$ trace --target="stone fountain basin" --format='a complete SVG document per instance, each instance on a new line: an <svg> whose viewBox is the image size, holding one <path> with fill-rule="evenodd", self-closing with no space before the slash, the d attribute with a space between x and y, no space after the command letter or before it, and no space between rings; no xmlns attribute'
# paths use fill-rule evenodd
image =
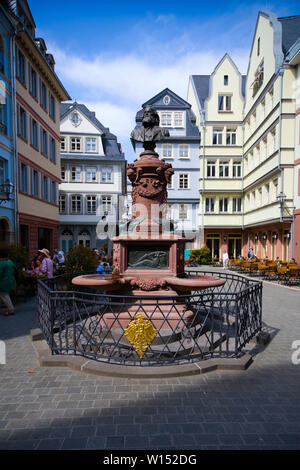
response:
<svg viewBox="0 0 300 470"><path fill-rule="evenodd" d="M174 276L172 277L165 277L165 281L177 291L188 292L205 289L207 288L220 286L224 285L225 281L224 279L221 279L215 276L200 275L198 276L190 276L182 278Z"/></svg>
<svg viewBox="0 0 300 470"><path fill-rule="evenodd" d="M201 275L197 276L190 276L182 278L174 276L162 277L161 280L165 282L170 286L172 286L177 291L184 292L188 292L205 289L211 287L215 287L223 285L226 281L215 276ZM135 277L122 277L118 279L113 279L112 275L92 274L87 275L83 275L73 278L72 282L74 285L78 285L86 287L90 287L99 290L113 291L120 289L121 286L131 281Z"/></svg>

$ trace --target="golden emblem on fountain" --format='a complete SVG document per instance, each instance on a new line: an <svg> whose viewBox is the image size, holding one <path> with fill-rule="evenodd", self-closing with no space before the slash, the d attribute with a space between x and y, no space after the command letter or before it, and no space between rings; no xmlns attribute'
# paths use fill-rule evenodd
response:
<svg viewBox="0 0 300 470"><path fill-rule="evenodd" d="M132 320L124 331L126 337L135 350L139 355L142 360L143 355L157 334L157 330L153 326L150 320L145 320L144 315L141 313L135 315L135 320Z"/></svg>

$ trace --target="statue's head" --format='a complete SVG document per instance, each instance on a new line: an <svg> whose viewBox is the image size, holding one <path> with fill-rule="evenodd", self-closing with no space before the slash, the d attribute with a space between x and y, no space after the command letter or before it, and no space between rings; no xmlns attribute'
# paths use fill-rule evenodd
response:
<svg viewBox="0 0 300 470"><path fill-rule="evenodd" d="M150 107L146 107L144 110L143 119L142 118L142 123L144 127L150 127L159 126L159 116L157 112L154 108Z"/></svg>

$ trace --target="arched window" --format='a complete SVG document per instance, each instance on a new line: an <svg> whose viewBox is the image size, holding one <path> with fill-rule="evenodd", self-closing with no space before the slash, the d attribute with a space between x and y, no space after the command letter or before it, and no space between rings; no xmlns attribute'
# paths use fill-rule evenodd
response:
<svg viewBox="0 0 300 470"><path fill-rule="evenodd" d="M61 235L61 248L65 253L69 251L72 248L73 244L73 233L69 230L64 230Z"/></svg>

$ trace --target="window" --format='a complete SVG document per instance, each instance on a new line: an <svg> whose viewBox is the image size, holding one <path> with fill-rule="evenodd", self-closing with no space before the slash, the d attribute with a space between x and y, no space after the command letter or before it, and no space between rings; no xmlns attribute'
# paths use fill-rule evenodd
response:
<svg viewBox="0 0 300 470"><path fill-rule="evenodd" d="M233 213L241 212L242 210L242 198L233 198L232 203L233 201Z"/></svg>
<svg viewBox="0 0 300 470"><path fill-rule="evenodd" d="M228 84L228 75L224 75L224 85L227 86Z"/></svg>
<svg viewBox="0 0 300 470"><path fill-rule="evenodd" d="M56 140L52 137L50 135L49 139L50 153L50 160L54 163L56 163Z"/></svg>
<svg viewBox="0 0 300 470"><path fill-rule="evenodd" d="M61 177L62 181L65 181L66 174L65 173L65 166L61 166Z"/></svg>
<svg viewBox="0 0 300 470"><path fill-rule="evenodd" d="M257 161L259 165L261 161L261 158L260 145L256 146Z"/></svg>
<svg viewBox="0 0 300 470"><path fill-rule="evenodd" d="M236 129L231 129L227 128L226 133L226 145L236 145Z"/></svg>
<svg viewBox="0 0 300 470"><path fill-rule="evenodd" d="M278 178L277 178L273 180L274 192L274 198L276 201L278 194Z"/></svg>
<svg viewBox="0 0 300 470"><path fill-rule="evenodd" d="M215 211L215 198L211 197L209 197L205 199L205 211L208 213L214 213Z"/></svg>
<svg viewBox="0 0 300 470"><path fill-rule="evenodd" d="M49 114L55 122L56 118L56 101L54 96L49 92Z"/></svg>
<svg viewBox="0 0 300 470"><path fill-rule="evenodd" d="M268 155L268 150L267 139L263 139L262 146L262 150L263 154L262 157L263 159L267 159Z"/></svg>
<svg viewBox="0 0 300 470"><path fill-rule="evenodd" d="M30 142L33 147L38 150L39 148L39 125L31 116L30 119L30 125L31 133Z"/></svg>
<svg viewBox="0 0 300 470"><path fill-rule="evenodd" d="M36 170L32 169L31 170L31 194L36 197L40 197L40 175Z"/></svg>
<svg viewBox="0 0 300 470"><path fill-rule="evenodd" d="M219 212L222 213L227 213L228 211L228 199L227 197L225 198L220 198L219 201Z"/></svg>
<svg viewBox="0 0 300 470"><path fill-rule="evenodd" d="M167 189L173 189L173 184L174 180L173 175L171 175L171 179L170 180L167 184Z"/></svg>
<svg viewBox="0 0 300 470"><path fill-rule="evenodd" d="M48 177L44 176L42 178L42 199L46 201L50 200L49 199L49 181Z"/></svg>
<svg viewBox="0 0 300 470"><path fill-rule="evenodd" d="M276 150L276 128L274 128L271 132L271 143L272 141L271 145L272 147L271 146L271 151L273 154Z"/></svg>
<svg viewBox="0 0 300 470"><path fill-rule="evenodd" d="M66 195L64 194L60 194L59 197L59 213L66 213Z"/></svg>
<svg viewBox="0 0 300 470"><path fill-rule="evenodd" d="M170 103L170 98L167 94L165 97L164 95L163 102L165 105L169 105Z"/></svg>
<svg viewBox="0 0 300 470"><path fill-rule="evenodd" d="M174 127L183 127L183 113L181 112L175 112L174 115Z"/></svg>
<svg viewBox="0 0 300 470"><path fill-rule="evenodd" d="M188 218L188 205L184 204L179 204L179 209L178 214L179 220L187 220Z"/></svg>
<svg viewBox="0 0 300 470"><path fill-rule="evenodd" d="M167 204L166 211L166 219L168 220L172 220L173 218L173 208L172 204Z"/></svg>
<svg viewBox="0 0 300 470"><path fill-rule="evenodd" d="M272 87L269 92L270 108L270 110L273 109L273 106L274 102L273 104L274 98L274 91L273 87Z"/></svg>
<svg viewBox="0 0 300 470"><path fill-rule="evenodd" d="M74 112L71 117L71 120L72 124L76 127L80 124L81 120L81 119L78 113L76 112Z"/></svg>
<svg viewBox="0 0 300 470"><path fill-rule="evenodd" d="M61 137L61 151L66 151L66 137Z"/></svg>
<svg viewBox="0 0 300 470"><path fill-rule="evenodd" d="M219 95L218 98L218 111L221 112L230 112L231 110L231 95Z"/></svg>
<svg viewBox="0 0 300 470"><path fill-rule="evenodd" d="M221 178L225 178L229 177L229 161L220 161L219 168L219 177Z"/></svg>
<svg viewBox="0 0 300 470"><path fill-rule="evenodd" d="M96 138L86 138L86 152L96 152L97 150L96 142Z"/></svg>
<svg viewBox="0 0 300 470"><path fill-rule="evenodd" d="M221 128L213 128L213 145L222 145L222 137L223 129Z"/></svg>
<svg viewBox="0 0 300 470"><path fill-rule="evenodd" d="M108 167L104 167L103 169L102 167L101 178L102 182L107 183L113 182L112 181L112 168Z"/></svg>
<svg viewBox="0 0 300 470"><path fill-rule="evenodd" d="M269 183L265 185L265 203L268 204L269 204L270 191L270 187Z"/></svg>
<svg viewBox="0 0 300 470"><path fill-rule="evenodd" d="M53 181L51 183L51 202L56 205L57 203L57 183Z"/></svg>
<svg viewBox="0 0 300 470"><path fill-rule="evenodd" d="M189 145L187 144L183 144L179 145L179 158L189 158Z"/></svg>
<svg viewBox="0 0 300 470"><path fill-rule="evenodd" d="M41 129L41 152L43 155L48 157L48 135L47 131L45 131L42 127Z"/></svg>
<svg viewBox="0 0 300 470"><path fill-rule="evenodd" d="M5 72L4 55L4 44L2 36L0 34L0 71L3 75Z"/></svg>
<svg viewBox="0 0 300 470"><path fill-rule="evenodd" d="M216 162L214 161L208 161L207 164L207 177L210 178L214 178L216 175Z"/></svg>
<svg viewBox="0 0 300 470"><path fill-rule="evenodd" d="M172 113L161 112L161 126L164 127L172 127Z"/></svg>
<svg viewBox="0 0 300 470"><path fill-rule="evenodd" d="M20 81L26 86L27 85L26 68L26 61L25 57L18 48L17 55L17 76Z"/></svg>
<svg viewBox="0 0 300 470"><path fill-rule="evenodd" d="M0 132L6 135L7 135L6 117L7 112L7 108L6 104L2 103L0 103Z"/></svg>
<svg viewBox="0 0 300 470"><path fill-rule="evenodd" d="M17 106L17 110L18 130L18 135L25 140L29 139L28 138L27 121L27 112L22 108L18 105Z"/></svg>
<svg viewBox="0 0 300 470"><path fill-rule="evenodd" d="M165 158L173 158L173 148L172 144L162 144L162 157Z"/></svg>
<svg viewBox="0 0 300 470"><path fill-rule="evenodd" d="M255 208L256 197L255 196L255 191L253 191L251 195L252 203L252 208Z"/></svg>
<svg viewBox="0 0 300 470"><path fill-rule="evenodd" d="M257 41L257 56L261 55L260 54L260 36Z"/></svg>
<svg viewBox="0 0 300 470"><path fill-rule="evenodd" d="M261 207L262 203L262 188L260 188L262 187L258 188L258 205L260 205Z"/></svg>
<svg viewBox="0 0 300 470"><path fill-rule="evenodd" d="M80 166L76 166L71 168L71 181L75 181L80 182L81 180L81 168Z"/></svg>
<svg viewBox="0 0 300 470"><path fill-rule="evenodd" d="M108 214L112 211L111 210L112 205L111 196L102 196L101 199L102 209L102 213L103 211L104 215Z"/></svg>
<svg viewBox="0 0 300 470"><path fill-rule="evenodd" d="M241 176L241 162L233 162L233 178L240 178Z"/></svg>
<svg viewBox="0 0 300 470"><path fill-rule="evenodd" d="M4 160L0 158L0 185L4 183L5 179L5 164Z"/></svg>
<svg viewBox="0 0 300 470"><path fill-rule="evenodd" d="M87 167L86 170L86 182L96 182L97 180L97 168L95 167Z"/></svg>
<svg viewBox="0 0 300 470"><path fill-rule="evenodd" d="M28 193L29 191L29 171L28 166L24 165L26 164L21 163L20 166L20 191L24 193Z"/></svg>
<svg viewBox="0 0 300 470"><path fill-rule="evenodd" d="M41 79L40 82L40 103L44 110L47 111L48 111L48 93L47 88L43 81Z"/></svg>
<svg viewBox="0 0 300 470"><path fill-rule="evenodd" d="M37 100L38 98L38 78L37 73L30 64L29 69L29 90L32 96Z"/></svg>
<svg viewBox="0 0 300 470"><path fill-rule="evenodd" d="M185 173L182 173L178 175L179 181L179 189L189 189L189 175Z"/></svg>
<svg viewBox="0 0 300 470"><path fill-rule="evenodd" d="M73 214L77 214L81 213L81 196L79 195L72 195L71 198L71 211Z"/></svg>
<svg viewBox="0 0 300 470"><path fill-rule="evenodd" d="M96 196L86 196L86 208L87 214L96 214Z"/></svg>
<svg viewBox="0 0 300 470"><path fill-rule="evenodd" d="M81 151L81 138L79 137L71 137L70 142L71 140L71 151Z"/></svg>
<svg viewBox="0 0 300 470"><path fill-rule="evenodd" d="M254 81L252 85L253 91L253 95L251 96L254 96L260 88L263 82L264 76L264 61L262 61L257 69L255 73L255 77Z"/></svg>
<svg viewBox="0 0 300 470"><path fill-rule="evenodd" d="M262 121L265 117L265 112L266 108L265 104L265 100L262 100L261 103L262 117Z"/></svg>

